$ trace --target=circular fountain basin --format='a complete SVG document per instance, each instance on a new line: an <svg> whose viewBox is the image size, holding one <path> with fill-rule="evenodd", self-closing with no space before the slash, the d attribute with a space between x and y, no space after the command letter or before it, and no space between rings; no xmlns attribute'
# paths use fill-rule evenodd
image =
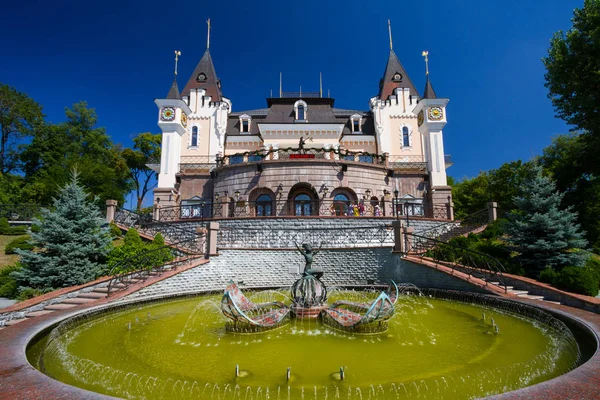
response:
<svg viewBox="0 0 600 400"><path fill-rule="evenodd" d="M279 329L262 333L246 334L225 332L225 319L219 310L220 295L202 295L158 302L133 305L117 310L109 310L66 321L27 350L30 362L51 377L68 384L116 397L147 399L177 398L232 399L400 399L404 398L455 399L481 397L513 390L551 379L572 369L578 363L579 351L573 335L561 322L535 308L475 295L461 295L467 302L415 295L398 296L395 313L385 333L351 334L333 329L314 319L294 320ZM378 293L335 290L329 296L329 303L339 299L362 301L376 298ZM288 301L286 291L268 291L247 294L252 301ZM472 304L474 300L488 305Z"/></svg>

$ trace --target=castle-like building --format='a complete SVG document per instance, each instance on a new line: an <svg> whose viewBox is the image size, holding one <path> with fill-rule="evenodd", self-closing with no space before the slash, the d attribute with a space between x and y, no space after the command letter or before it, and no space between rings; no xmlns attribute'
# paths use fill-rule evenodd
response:
<svg viewBox="0 0 600 400"><path fill-rule="evenodd" d="M317 92L280 92L279 96L267 98L265 108L233 112L232 100L225 96L208 47L181 93L175 78L166 98L155 100L158 110L158 124L162 131L162 153L160 165L153 166L158 173L158 185L154 192L154 204L160 219L292 216L384 216L407 215L441 219L451 219L451 189L447 184L446 169L451 163L449 156L444 154L443 129L447 121L446 106L449 100L436 95L428 76L422 96L417 90L390 45L390 52L377 96L369 99L367 111L336 108L334 99Z"/></svg>

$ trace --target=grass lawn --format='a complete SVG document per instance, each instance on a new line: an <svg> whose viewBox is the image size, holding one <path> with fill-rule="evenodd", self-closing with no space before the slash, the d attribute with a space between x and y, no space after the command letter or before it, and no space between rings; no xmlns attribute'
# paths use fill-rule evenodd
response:
<svg viewBox="0 0 600 400"><path fill-rule="evenodd" d="M15 254L7 255L4 251L7 244L13 240L21 236L4 235L0 235L0 269L13 264L19 259L19 256ZM25 236L27 235L22 235Z"/></svg>

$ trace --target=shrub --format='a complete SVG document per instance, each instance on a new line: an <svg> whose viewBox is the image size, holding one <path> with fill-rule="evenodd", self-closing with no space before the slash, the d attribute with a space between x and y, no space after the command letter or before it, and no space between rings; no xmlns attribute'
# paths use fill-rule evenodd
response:
<svg viewBox="0 0 600 400"><path fill-rule="evenodd" d="M7 218L0 218L0 235L23 235L27 233L27 227L23 226L19 226L11 227L8 222Z"/></svg>
<svg viewBox="0 0 600 400"><path fill-rule="evenodd" d="M30 243L30 236L22 236L14 239L6 245L5 250L5 254L16 254L16 249L27 250L34 250L34 245Z"/></svg>
<svg viewBox="0 0 600 400"><path fill-rule="evenodd" d="M558 272L551 268L546 268L540 273L539 277L539 281L552 285L555 285L555 283L559 274Z"/></svg>
<svg viewBox="0 0 600 400"><path fill-rule="evenodd" d="M114 239L116 239L122 236L122 232L120 228L113 222L115 221L111 221L109 225L110 233L111 237Z"/></svg>
<svg viewBox="0 0 600 400"><path fill-rule="evenodd" d="M27 287L21 287L18 293L17 300L22 301L30 299L35 297L40 296L53 290L52 288L39 289Z"/></svg>
<svg viewBox="0 0 600 400"><path fill-rule="evenodd" d="M488 225L484 231L480 235L481 238L486 239L495 239L500 237L504 235L505 225L508 221L505 219L497 219Z"/></svg>
<svg viewBox="0 0 600 400"><path fill-rule="evenodd" d="M18 286L16 280L10 274L15 271L20 270L18 269L22 268L17 262L17 264L0 269L0 297L16 298L18 291Z"/></svg>
<svg viewBox="0 0 600 400"><path fill-rule="evenodd" d="M592 268L586 267L564 267L558 274L555 281L556 287L570 292L591 296L597 296L599 289L599 280L597 274Z"/></svg>
<svg viewBox="0 0 600 400"><path fill-rule="evenodd" d="M142 240L138 232L135 228L130 228L126 233L124 237L124 245L127 246L141 246L142 244Z"/></svg>

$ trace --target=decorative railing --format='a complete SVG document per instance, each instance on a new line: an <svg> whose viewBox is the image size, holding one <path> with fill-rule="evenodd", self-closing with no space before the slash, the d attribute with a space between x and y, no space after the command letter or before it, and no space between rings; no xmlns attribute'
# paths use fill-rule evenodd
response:
<svg viewBox="0 0 600 400"><path fill-rule="evenodd" d="M391 226L387 225L377 226L361 226L338 228L261 229L249 228L221 228L218 233L218 249L252 248L294 248L303 243L307 243L325 248L348 248L371 247L394 247L394 234Z"/></svg>
<svg viewBox="0 0 600 400"><path fill-rule="evenodd" d="M321 92L305 92L301 91L299 92L281 92L281 96L279 97L288 98L318 98L322 97Z"/></svg>
<svg viewBox="0 0 600 400"><path fill-rule="evenodd" d="M10 221L19 222L27 222L32 220L39 212L44 206L35 204L0 204L0 218L5 218Z"/></svg>
<svg viewBox="0 0 600 400"><path fill-rule="evenodd" d="M433 261L437 265L442 265L450 268L454 271L459 271L475 277L480 278L485 281L487 285L493 282L497 286L502 287L507 293L507 287L503 275L506 271L503 265L496 259L487 254L476 251L451 244L419 234L406 233L407 249L407 254L416 256Z"/></svg>
<svg viewBox="0 0 600 400"><path fill-rule="evenodd" d="M216 218L265 217L293 216L300 217L320 216L335 217L386 217L409 218L418 217L440 219L448 219L448 205L428 207L422 203L410 202L397 202L395 207L393 201L364 199L359 201L347 201L328 199L298 201L292 200L256 201L236 200L212 202L201 202L194 204L157 208L155 218L163 222L183 220L200 220Z"/></svg>
<svg viewBox="0 0 600 400"><path fill-rule="evenodd" d="M389 169L398 170L406 170L426 172L427 170L427 164L423 155L388 155L387 165Z"/></svg>
<svg viewBox="0 0 600 400"><path fill-rule="evenodd" d="M152 215L148 214L138 214L132 211L118 208L115 214L114 222L126 228L133 227L137 229L140 233L149 237L154 237L157 233L161 233L166 243L187 254L200 255L205 255L206 236L202 233L198 233L193 229L186 229L180 226L163 222L152 219Z"/></svg>
<svg viewBox="0 0 600 400"><path fill-rule="evenodd" d="M481 229L489 223L488 209L483 209L465 217L459 221L452 221L437 226L424 231L420 232L421 235L431 238L436 238L439 240L446 242L455 237L464 235Z"/></svg>
<svg viewBox="0 0 600 400"><path fill-rule="evenodd" d="M208 173L216 168L217 168L217 156L183 156L179 165L179 171L183 173L190 172L203 172Z"/></svg>
<svg viewBox="0 0 600 400"><path fill-rule="evenodd" d="M152 276L159 276L167 270L175 268L178 266L200 256L190 256L179 249L197 245L197 240L193 238L176 243L159 247L151 250L144 250L133 256L125 259L116 264L109 273L112 277L108 283L107 290L107 296L108 298L114 290L124 290L134 283L145 280Z"/></svg>

